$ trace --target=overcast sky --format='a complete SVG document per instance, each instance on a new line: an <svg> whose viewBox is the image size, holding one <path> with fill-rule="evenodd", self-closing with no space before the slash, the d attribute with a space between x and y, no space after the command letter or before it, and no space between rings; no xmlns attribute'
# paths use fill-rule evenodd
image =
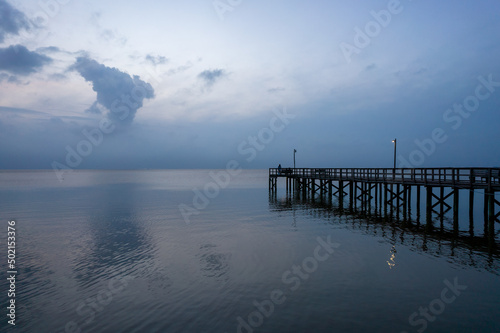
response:
<svg viewBox="0 0 500 333"><path fill-rule="evenodd" d="M103 168L225 168L228 161L235 160L245 169L293 165L293 149L297 149L297 167L393 167L393 139L397 137L398 165L404 167L463 166L500 166L500 42L500 2L496 0L455 1L450 0L354 1L326 0L303 1L289 0L98 1L58 0L0 0L0 169Z"/></svg>

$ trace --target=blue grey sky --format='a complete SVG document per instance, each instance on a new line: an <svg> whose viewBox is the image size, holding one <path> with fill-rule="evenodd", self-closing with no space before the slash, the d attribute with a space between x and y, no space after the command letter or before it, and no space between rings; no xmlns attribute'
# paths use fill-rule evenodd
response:
<svg viewBox="0 0 500 333"><path fill-rule="evenodd" d="M500 106L500 46L498 42L500 2L493 0L457 1L406 0L374 1L262 1L258 0L130 1L27 0L23 1L0 0L0 169L86 169L225 168L229 160L236 160L244 169L293 165L293 150L297 148L297 167L393 167L393 139L397 138L398 166L405 167L472 166L500 166L499 140Z"/></svg>

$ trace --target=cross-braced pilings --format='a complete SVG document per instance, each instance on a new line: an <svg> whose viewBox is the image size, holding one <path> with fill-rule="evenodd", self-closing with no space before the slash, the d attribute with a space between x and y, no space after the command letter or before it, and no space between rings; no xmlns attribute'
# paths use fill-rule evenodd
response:
<svg viewBox="0 0 500 333"><path fill-rule="evenodd" d="M278 178L283 177L286 181L286 193L314 200L327 200L331 202L335 197L338 201L339 210L345 209L364 212L374 212L381 215L399 218L406 220L412 215L412 193L415 193L417 219L419 220L421 212L422 188L425 189L425 214L427 223L431 226L435 215L443 223L444 215L453 210L453 219L454 229L458 230L459 206L461 191L469 191L469 216L472 229L474 204L474 195L477 191L484 196L484 203L485 233L494 234L495 230L495 222L500 222L500 202L495 197L495 193L500 191L500 168L395 168L287 168L281 169L269 168L269 188L271 194L276 194Z"/></svg>

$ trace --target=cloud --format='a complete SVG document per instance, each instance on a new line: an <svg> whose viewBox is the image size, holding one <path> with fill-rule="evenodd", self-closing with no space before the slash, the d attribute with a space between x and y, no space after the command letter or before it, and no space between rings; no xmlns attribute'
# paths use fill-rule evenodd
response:
<svg viewBox="0 0 500 333"><path fill-rule="evenodd" d="M0 70L4 70L13 74L26 75L35 72L43 66L52 62L50 57L34 52L30 51L25 47L21 45L16 45L5 48L0 48Z"/></svg>
<svg viewBox="0 0 500 333"><path fill-rule="evenodd" d="M30 27L30 23L28 19L25 14L13 7L5 0L0 0L0 18L1 16L0 25L0 43L4 42L6 36L10 34L15 35L19 34L20 30L24 29L28 31Z"/></svg>
<svg viewBox="0 0 500 333"><path fill-rule="evenodd" d="M219 79L226 75L227 75L224 69L215 69L213 70L206 70L202 72L197 77L204 81L207 86L211 86Z"/></svg>
<svg viewBox="0 0 500 333"><path fill-rule="evenodd" d="M365 71L370 71L376 69L377 69L377 65L373 63L371 63L371 64L365 67Z"/></svg>
<svg viewBox="0 0 500 333"><path fill-rule="evenodd" d="M59 73L54 73L49 76L50 80L55 81L61 81L67 79L67 76L63 74Z"/></svg>
<svg viewBox="0 0 500 333"><path fill-rule="evenodd" d="M93 12L90 19L91 24L93 24L97 30L99 37L105 41L120 44L118 45L124 46L127 42L127 38L115 30L107 29L102 27L101 23L102 13L100 12Z"/></svg>
<svg viewBox="0 0 500 333"><path fill-rule="evenodd" d="M85 112L93 114L102 114L102 107L97 101L93 103L91 107L86 110L85 111Z"/></svg>
<svg viewBox="0 0 500 333"><path fill-rule="evenodd" d="M6 73L0 73L0 82L4 82L5 81L11 83L18 83L20 82L16 76L10 75Z"/></svg>
<svg viewBox="0 0 500 333"><path fill-rule="evenodd" d="M109 42L113 42L123 46L127 43L127 38L121 35L116 31L109 29L103 29L100 34L100 36L104 41Z"/></svg>
<svg viewBox="0 0 500 333"><path fill-rule="evenodd" d="M133 120L138 109L142 107L144 99L149 99L154 98L154 90L150 84L141 80L139 76L132 76L117 69L100 64L96 61L87 57L78 57L75 64L70 67L71 70L75 70L87 81L92 83L93 89L97 94L96 102L86 112L97 113L101 106L107 110L107 117L112 120L118 123L130 124Z"/></svg>
<svg viewBox="0 0 500 333"><path fill-rule="evenodd" d="M79 116L63 116L55 117L49 113L40 111L30 110L32 109L19 108L0 106L0 116L4 116L7 115L9 119L15 118L19 118L26 119L26 118L39 120L55 118L66 121L75 123L76 122L82 123L87 121L90 125L93 119L91 118Z"/></svg>
<svg viewBox="0 0 500 333"><path fill-rule="evenodd" d="M63 52L59 47L53 46L50 46L46 47L41 47L35 50L38 52L43 53L56 53Z"/></svg>
<svg viewBox="0 0 500 333"><path fill-rule="evenodd" d="M281 87L275 87L277 88L272 88L267 90L268 92L272 94L272 93L276 93L281 92L286 90L285 88Z"/></svg>
<svg viewBox="0 0 500 333"><path fill-rule="evenodd" d="M147 56L146 54L145 60L150 63L154 66L160 65L164 64L168 62L168 60L166 57L162 56L155 56L148 54Z"/></svg>
<svg viewBox="0 0 500 333"><path fill-rule="evenodd" d="M180 66L177 67L169 70L167 72L168 75L174 75L185 71L193 67L193 65L190 61L184 65Z"/></svg>

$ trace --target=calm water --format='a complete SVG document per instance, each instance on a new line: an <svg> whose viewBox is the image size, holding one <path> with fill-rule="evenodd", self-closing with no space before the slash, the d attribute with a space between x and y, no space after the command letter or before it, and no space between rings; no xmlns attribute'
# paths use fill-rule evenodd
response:
<svg viewBox="0 0 500 333"><path fill-rule="evenodd" d="M286 199L281 188L276 198L269 198L267 187L267 170L246 171L235 177L222 189L214 185L208 170L171 170L167 171L79 171L67 174L60 184L52 171L0 172L0 222L4 224L0 243L6 263L7 220L16 220L17 231L16 328L12 329L7 323L6 313L8 285L5 278L0 283L2 298L2 331L33 332L410 332L500 332L500 272L498 255L489 253L488 247L422 233L416 228L402 228L401 223L338 213L329 206ZM204 186L210 198L196 194L195 188L203 191ZM186 223L179 206L191 222ZM3 277L8 268L2 263Z"/></svg>

